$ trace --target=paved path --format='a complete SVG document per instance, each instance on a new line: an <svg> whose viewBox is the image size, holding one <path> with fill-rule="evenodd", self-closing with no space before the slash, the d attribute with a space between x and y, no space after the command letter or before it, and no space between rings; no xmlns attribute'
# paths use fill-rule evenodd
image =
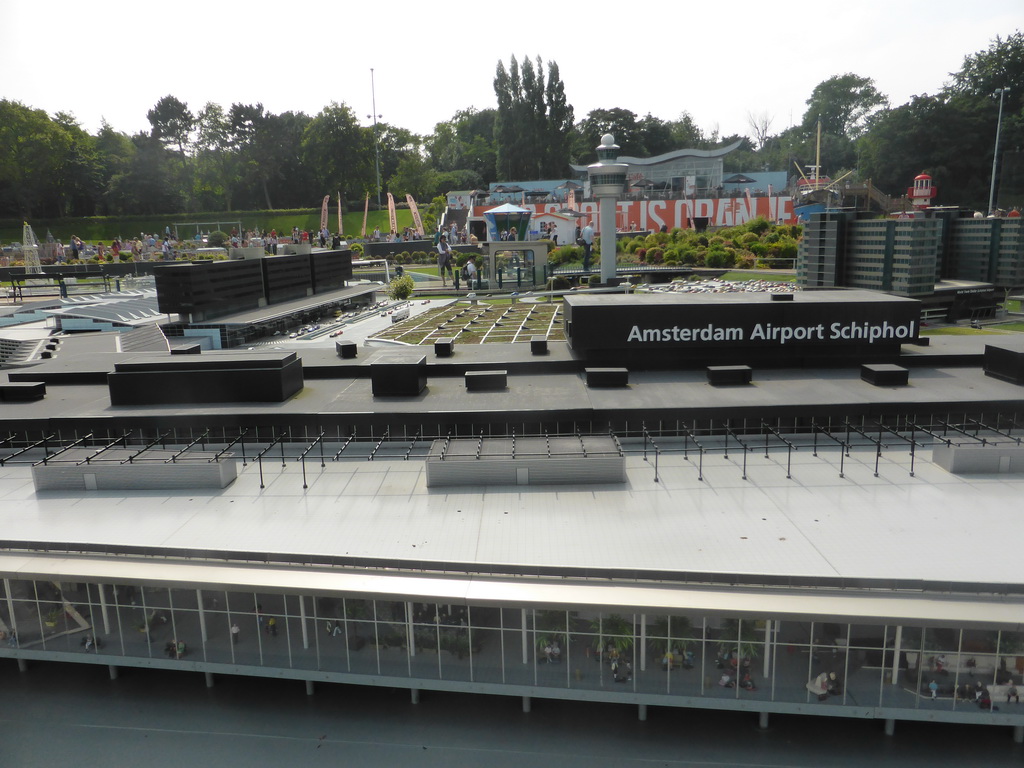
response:
<svg viewBox="0 0 1024 768"><path fill-rule="evenodd" d="M175 766L387 766L391 768L521 768L528 766L568 768L805 768L827 766L895 768L1021 764L1024 748L1012 743L1010 729L897 722L895 737L885 738L881 722L773 716L770 730L759 731L755 715L650 708L648 721L638 722L635 707L534 700L531 714L522 713L520 699L424 692L418 706L410 703L409 691L322 685L308 698L301 682L218 677L215 688L206 689L201 674L122 669L119 680L109 681L105 667L34 663L22 674L13 661L0 662L0 761L6 766Z"/></svg>

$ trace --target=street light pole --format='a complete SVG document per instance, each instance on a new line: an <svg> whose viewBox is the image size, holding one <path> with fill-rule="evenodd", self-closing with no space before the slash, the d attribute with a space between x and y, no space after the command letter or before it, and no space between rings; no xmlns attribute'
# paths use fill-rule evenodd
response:
<svg viewBox="0 0 1024 768"><path fill-rule="evenodd" d="M377 125L377 119L382 116L376 113L375 96L374 68L371 68L371 90L372 98L374 137L375 161L377 188L378 211L381 207L381 184L379 154L379 135Z"/></svg>
<svg viewBox="0 0 1024 768"><path fill-rule="evenodd" d="M996 177L1000 136L1001 123L1003 108L1004 95L1011 90L1007 87L1002 87L993 92L993 96L999 96L999 107L992 168L988 213L989 217L994 214L995 204Z"/></svg>

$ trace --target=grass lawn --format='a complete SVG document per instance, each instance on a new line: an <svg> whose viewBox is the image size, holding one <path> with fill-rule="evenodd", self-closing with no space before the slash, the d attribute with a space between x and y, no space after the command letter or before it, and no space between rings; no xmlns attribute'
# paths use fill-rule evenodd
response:
<svg viewBox="0 0 1024 768"><path fill-rule="evenodd" d="M551 340L565 340L560 303L546 304L519 303L512 307L507 300L502 307L498 301L487 301L472 306L465 301L442 307L433 308L422 314L398 323L375 335L375 338L387 338L413 344L430 345L438 338L455 338L458 344L468 344L528 342L533 335L542 335Z"/></svg>

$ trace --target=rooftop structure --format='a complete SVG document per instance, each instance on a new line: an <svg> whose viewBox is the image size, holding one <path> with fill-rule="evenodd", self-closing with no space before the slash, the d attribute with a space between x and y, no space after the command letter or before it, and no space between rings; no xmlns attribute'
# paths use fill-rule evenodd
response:
<svg viewBox="0 0 1024 768"><path fill-rule="evenodd" d="M1003 725L1024 739L1024 712L1002 702L1023 671L1024 575L991 541L1019 531L1016 503L1022 490L1022 344L950 337L889 339L878 360L866 345L877 313L895 324L908 299L819 294L776 300L727 294L729 314L782 328L810 328L804 313L832 312L839 327L865 327L863 339L832 338L838 352L822 367L808 351L821 339L764 338L776 365L752 358L758 345L676 337L648 341L677 346L679 361L637 355L612 367L591 340L582 354L582 326L605 330L607 351L619 346L618 319L601 317L601 300L581 297L567 306L567 343L459 346L405 351L360 346L354 359L315 349L292 356L203 352L196 361L98 351L84 338L67 340L53 360L8 375L16 402L0 399L0 497L4 510L0 608L0 658L134 666L236 674L343 683L436 690L575 699L653 706L705 708L784 713L903 719ZM221 402L201 392L189 402L116 404L108 375L121 362L146 370L301 368L300 389L283 400ZM717 322L712 297L657 296L647 312L676 316L682 329L689 311ZM413 394L375 395L375 377L385 363L393 385L408 373L426 383ZM213 488L181 484L193 469L223 463ZM503 388L471 388L472 374L505 373ZM745 368L750 384L722 384L713 376ZM606 312L644 316L616 299Z"/></svg>

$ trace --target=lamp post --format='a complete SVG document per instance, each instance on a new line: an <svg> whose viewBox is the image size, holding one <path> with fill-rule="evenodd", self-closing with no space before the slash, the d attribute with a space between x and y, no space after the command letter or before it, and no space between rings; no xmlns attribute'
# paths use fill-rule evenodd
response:
<svg viewBox="0 0 1024 768"><path fill-rule="evenodd" d="M988 213L989 217L994 214L995 204L996 177L998 158L998 152L1000 137L1001 122L1003 110L1003 103L1005 94L1011 90L1007 87L1002 87L993 92L992 96L999 96L999 107L992 168Z"/></svg>
<svg viewBox="0 0 1024 768"><path fill-rule="evenodd" d="M368 116L373 118L375 159L378 211L381 207L381 184L379 154L379 137L377 125L377 119L383 116L376 113L375 96L374 68L371 68L371 89L373 114Z"/></svg>

